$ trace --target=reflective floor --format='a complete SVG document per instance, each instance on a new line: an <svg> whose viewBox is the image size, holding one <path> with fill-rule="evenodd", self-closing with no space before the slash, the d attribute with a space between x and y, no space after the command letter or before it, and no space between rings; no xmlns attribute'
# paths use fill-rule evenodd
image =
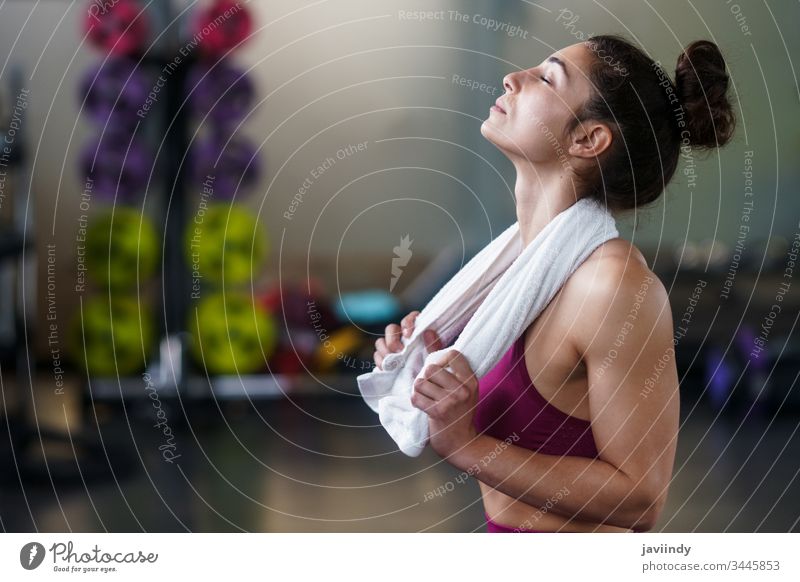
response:
<svg viewBox="0 0 800 582"><path fill-rule="evenodd" d="M176 401L162 403L162 423L158 425L150 401L95 409L103 430L82 443L30 447L28 461L3 458L4 473L0 493L0 527L6 531L105 531L420 532L483 532L485 528L477 481L457 481L459 473L429 450L416 459L395 451L373 413L356 397L338 396L251 403L194 403L184 408ZM668 503L656 530L671 532L775 532L800 531L800 443L795 416L730 418L684 402L678 452ZM41 455L47 454L49 474L41 472ZM429 495L442 485L446 491L440 496ZM77 452L79 466L72 461Z"/></svg>

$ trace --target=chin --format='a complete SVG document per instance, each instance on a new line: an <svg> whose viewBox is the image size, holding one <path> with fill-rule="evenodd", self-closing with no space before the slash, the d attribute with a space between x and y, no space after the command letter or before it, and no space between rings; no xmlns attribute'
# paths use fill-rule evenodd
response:
<svg viewBox="0 0 800 582"><path fill-rule="evenodd" d="M506 155L507 155L516 148L509 148L508 139L494 126L486 120L481 126L481 133L485 139Z"/></svg>
<svg viewBox="0 0 800 582"><path fill-rule="evenodd" d="M497 140L497 134L498 130L492 125L488 119L481 124L480 131L484 138L495 146L500 147Z"/></svg>

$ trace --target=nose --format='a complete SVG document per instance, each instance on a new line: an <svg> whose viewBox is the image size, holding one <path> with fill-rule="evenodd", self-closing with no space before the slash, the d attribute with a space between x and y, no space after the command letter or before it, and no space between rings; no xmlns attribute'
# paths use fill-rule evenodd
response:
<svg viewBox="0 0 800 582"><path fill-rule="evenodd" d="M519 86L517 76L516 78L516 73L508 73L503 79L503 85L507 93L512 93L518 91Z"/></svg>

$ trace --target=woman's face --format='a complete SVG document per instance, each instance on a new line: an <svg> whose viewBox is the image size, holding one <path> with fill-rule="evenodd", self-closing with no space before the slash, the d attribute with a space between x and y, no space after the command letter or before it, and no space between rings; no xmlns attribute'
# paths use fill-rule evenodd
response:
<svg viewBox="0 0 800 582"><path fill-rule="evenodd" d="M567 123L575 118L583 103L591 96L591 86L588 76L591 59L591 53L584 43L578 43L555 52L538 66L531 69L509 73L504 79L505 94L501 96L491 108L489 116L480 127L482 135L512 158L517 157L535 163L543 164L554 161L563 163L570 155L570 140L563 136L563 131Z"/></svg>

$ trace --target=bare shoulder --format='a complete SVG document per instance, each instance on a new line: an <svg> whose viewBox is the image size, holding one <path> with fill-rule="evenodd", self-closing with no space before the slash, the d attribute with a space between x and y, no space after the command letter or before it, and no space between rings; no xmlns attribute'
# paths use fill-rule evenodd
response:
<svg viewBox="0 0 800 582"><path fill-rule="evenodd" d="M575 346L580 353L586 353L592 338L608 340L603 330L608 329L613 336L626 321L635 318L646 325L638 327L654 329L662 336L672 336L672 317L668 293L662 282L651 270L641 252L629 242L619 238L610 240L596 249L576 270L568 282L569 303L573 308L576 324L573 328Z"/></svg>
<svg viewBox="0 0 800 582"><path fill-rule="evenodd" d="M648 267L645 257L635 245L624 239L618 237L607 241L599 246L586 260L579 268L580 269L594 261L605 261L605 264L621 261L624 264L630 264L635 267L638 264L646 268Z"/></svg>
<svg viewBox="0 0 800 582"><path fill-rule="evenodd" d="M590 299L598 299L608 292L620 291L624 293L634 283L650 280L660 282L656 276L650 269L642 253L632 243L620 238L612 239L601 245L578 267L568 281L572 292L587 296Z"/></svg>

